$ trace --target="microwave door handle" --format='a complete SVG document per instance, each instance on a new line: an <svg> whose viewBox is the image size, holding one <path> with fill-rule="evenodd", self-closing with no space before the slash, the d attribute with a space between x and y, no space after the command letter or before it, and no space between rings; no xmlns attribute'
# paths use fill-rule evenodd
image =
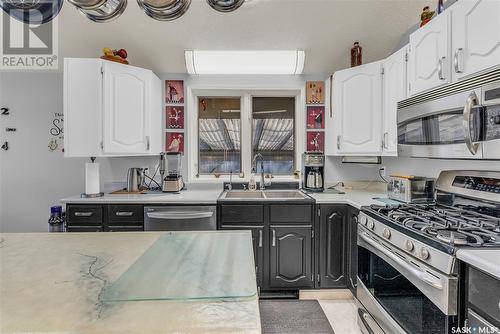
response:
<svg viewBox="0 0 500 334"><path fill-rule="evenodd" d="M470 125L472 108L478 104L478 99L476 93L472 92L467 99L466 103L463 110L463 121L464 137L465 143L467 147L472 155L476 155L480 147L480 143L474 143L472 139Z"/></svg>
<svg viewBox="0 0 500 334"><path fill-rule="evenodd" d="M391 252L386 250L383 246L380 245L376 242L371 239L365 232L358 234L365 242L369 244L377 250L390 258L396 263L407 270L413 275L422 281L436 289L442 290L444 288L441 284L424 272L413 267L395 255Z"/></svg>
<svg viewBox="0 0 500 334"><path fill-rule="evenodd" d="M192 213L194 212L171 211L169 212L148 212L147 215L148 218L157 219L165 219L172 220L176 219L180 220L193 219L199 219L210 218L213 216L213 212L209 211L210 212L198 212Z"/></svg>

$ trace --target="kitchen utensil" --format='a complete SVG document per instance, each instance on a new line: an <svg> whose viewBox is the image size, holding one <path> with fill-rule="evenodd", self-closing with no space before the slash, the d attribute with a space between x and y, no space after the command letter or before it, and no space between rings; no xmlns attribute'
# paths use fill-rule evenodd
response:
<svg viewBox="0 0 500 334"><path fill-rule="evenodd" d="M14 1L10 0L0 0L0 5L4 11L12 17L19 21L27 24L38 25L51 21L60 11L64 2L63 0L48 1L32 0L26 0L22 1L20 0Z"/></svg>
<svg viewBox="0 0 500 334"><path fill-rule="evenodd" d="M127 4L127 0L67 0L72 4L84 15L90 20L98 23L102 23L111 21L115 19L121 15L125 11Z"/></svg>
<svg viewBox="0 0 500 334"><path fill-rule="evenodd" d="M243 4L245 0L207 0L207 3L214 9L220 12L231 12L237 9Z"/></svg>
<svg viewBox="0 0 500 334"><path fill-rule="evenodd" d="M188 9L191 3L191 0L137 0L139 7L150 17L160 21L169 21L174 20L182 16Z"/></svg>

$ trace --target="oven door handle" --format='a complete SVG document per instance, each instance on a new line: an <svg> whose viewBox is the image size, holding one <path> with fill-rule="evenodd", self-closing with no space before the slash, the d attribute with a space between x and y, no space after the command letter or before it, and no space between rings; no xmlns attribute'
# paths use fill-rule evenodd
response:
<svg viewBox="0 0 500 334"><path fill-rule="evenodd" d="M392 253L393 252L388 251L382 246L368 236L366 232L359 233L359 235L365 242L369 244L377 250L389 257L395 262L402 267L403 267L416 277L422 281L436 289L442 290L443 286L432 277L425 272L417 269L413 267Z"/></svg>
<svg viewBox="0 0 500 334"><path fill-rule="evenodd" d="M210 218L213 216L213 212L209 211L205 212L195 212L171 211L164 212L148 212L147 215L148 218L157 219L165 219L172 220L176 219L180 220L193 219L197 219Z"/></svg>

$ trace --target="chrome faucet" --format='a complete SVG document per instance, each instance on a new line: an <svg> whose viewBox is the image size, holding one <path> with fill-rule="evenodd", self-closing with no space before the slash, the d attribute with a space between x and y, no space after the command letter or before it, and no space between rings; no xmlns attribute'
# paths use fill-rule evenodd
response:
<svg viewBox="0 0 500 334"><path fill-rule="evenodd" d="M232 181L233 172L231 169L230 174L230 180L228 186L227 184L227 188L230 192L233 188Z"/></svg>
<svg viewBox="0 0 500 334"><path fill-rule="evenodd" d="M252 164L253 167L252 168L256 173L257 171L257 159L260 158L261 164L261 173L260 190L264 190L265 189L264 170L264 160L262 154L258 153L254 156Z"/></svg>

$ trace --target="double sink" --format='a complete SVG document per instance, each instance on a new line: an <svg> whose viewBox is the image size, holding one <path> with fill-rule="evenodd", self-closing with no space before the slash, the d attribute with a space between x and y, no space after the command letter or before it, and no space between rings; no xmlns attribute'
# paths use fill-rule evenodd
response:
<svg viewBox="0 0 500 334"><path fill-rule="evenodd" d="M224 201L288 201L308 201L313 200L300 190L259 190L255 191L245 190L229 190L223 192L219 199L219 200Z"/></svg>

